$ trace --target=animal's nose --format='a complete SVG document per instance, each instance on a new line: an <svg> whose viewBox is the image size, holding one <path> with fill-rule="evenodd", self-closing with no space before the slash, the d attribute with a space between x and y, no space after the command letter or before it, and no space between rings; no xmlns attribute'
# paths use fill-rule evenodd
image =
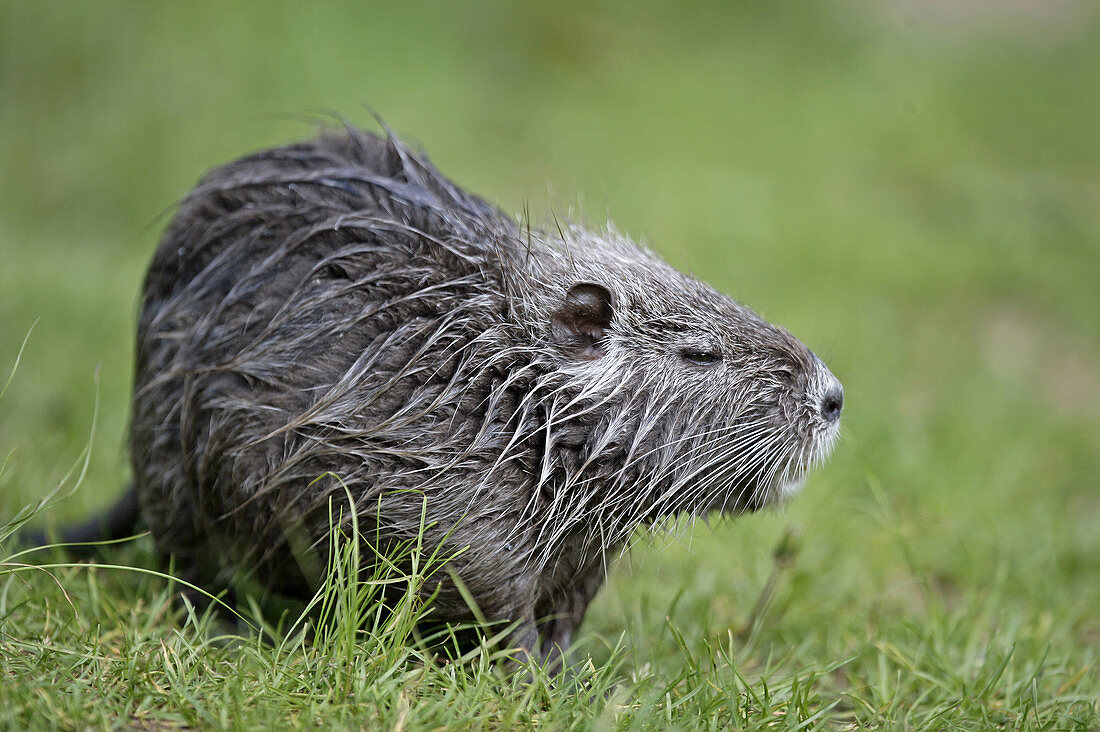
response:
<svg viewBox="0 0 1100 732"><path fill-rule="evenodd" d="M839 420L842 410L844 398L843 389L839 383L836 383L827 390L822 399L820 406L820 412L822 416L826 421L831 423Z"/></svg>

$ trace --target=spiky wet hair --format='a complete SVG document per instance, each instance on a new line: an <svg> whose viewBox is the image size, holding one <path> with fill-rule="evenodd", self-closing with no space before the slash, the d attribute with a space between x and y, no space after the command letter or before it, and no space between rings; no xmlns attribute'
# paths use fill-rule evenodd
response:
<svg viewBox="0 0 1100 732"><path fill-rule="evenodd" d="M564 646L604 575L606 559L639 528L677 515L752 510L771 501L826 452L836 431L814 408L832 376L797 339L610 229L595 233L574 225L533 231L450 182L399 140L349 129L307 142L256 153L213 171L184 199L148 270L139 328L131 445L136 488L158 548L207 585L246 570L268 589L308 595L328 535L331 502L343 503L345 485L353 498L364 543L379 553L415 535L427 510L426 540L464 549L453 567L486 617L521 621L514 641L536 654ZM440 620L468 619L472 612L453 583L443 582L433 611Z"/></svg>

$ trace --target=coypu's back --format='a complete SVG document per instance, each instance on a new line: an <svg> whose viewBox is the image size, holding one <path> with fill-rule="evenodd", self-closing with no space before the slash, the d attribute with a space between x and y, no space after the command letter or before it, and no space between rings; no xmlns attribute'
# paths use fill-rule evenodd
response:
<svg viewBox="0 0 1100 732"><path fill-rule="evenodd" d="M521 621L513 641L535 654L564 647L602 580L608 557L636 528L679 514L754 510L792 491L808 468L825 455L836 435L841 396L839 383L798 339L613 232L522 230L500 211L451 183L397 140L350 131L245 157L209 174L185 200L159 246L147 278L139 327L131 444L136 490L158 548L201 584L214 585L244 573L269 589L307 596L324 565L330 501L343 504L345 484L353 498L368 557L416 535L426 512L425 542L464 550L452 566L486 618ZM434 617L449 622L473 617L459 589L445 580L433 605Z"/></svg>
<svg viewBox="0 0 1100 732"><path fill-rule="evenodd" d="M506 216L482 200L454 186L421 157L415 156L395 139L379 137L348 128L346 134L328 133L314 141L267 150L241 158L209 173L185 199L162 240L181 244L173 251L161 245L146 278L145 296L168 296L192 280L215 256L238 244L233 232L249 230L259 218L290 225L286 218L304 223L315 220L320 209L336 214L364 214L401 220L426 232L452 229L472 234L489 219L511 226ZM311 190L318 195L307 197L302 194Z"/></svg>

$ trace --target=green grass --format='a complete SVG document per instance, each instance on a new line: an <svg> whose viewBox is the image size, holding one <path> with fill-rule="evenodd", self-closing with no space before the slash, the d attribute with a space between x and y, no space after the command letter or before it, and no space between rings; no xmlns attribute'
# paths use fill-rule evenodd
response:
<svg viewBox="0 0 1100 732"><path fill-rule="evenodd" d="M85 727L692 728L1100 729L1100 113L1100 17L1088 2L1051 3L1029 16L1016 3L875 3L586 4L570 10L488 1L448 12L421 1L374 9L360 4L34 3L0 0L0 374L5 375L36 320L18 371L0 403L0 526L48 493L76 465L48 519L61 524L109 504L128 477L124 443L137 292L166 210L209 167L243 152L309 134L296 116L329 109L370 125L367 103L403 135L421 143L444 172L511 211L574 212L592 224L609 218L671 259L785 325L823 356L846 386L844 436L833 459L786 509L645 541L616 566L581 630L576 683L551 684L539 670L508 678L487 652L463 664L438 664L394 627L348 638L348 621L311 641L295 631L272 643L173 608L170 582L154 574L101 568L20 569L9 542L1 545L0 726ZM115 564L154 568L147 539L111 552Z"/></svg>

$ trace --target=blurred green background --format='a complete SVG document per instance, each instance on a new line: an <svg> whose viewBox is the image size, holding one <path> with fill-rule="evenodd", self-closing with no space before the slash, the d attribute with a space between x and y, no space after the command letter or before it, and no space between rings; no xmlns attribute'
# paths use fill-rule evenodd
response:
<svg viewBox="0 0 1100 732"><path fill-rule="evenodd" d="M245 152L312 134L308 117L334 112L370 127L373 109L455 180L515 213L529 206L537 220L567 211L596 226L607 220L794 332L821 355L846 386L844 436L831 463L811 478L803 495L786 509L643 546L619 567L585 627L612 638L626 619L638 632L660 634L666 613L679 620L687 637L706 637L742 623L770 567L772 546L789 526L799 530L802 547L769 622L777 640L796 647L814 637L816 658L841 657L862 633L873 642L880 615L918 624L922 614L997 589L997 615L1015 622L1013 637L1072 650L1100 646L1100 75L1100 14L1091 2L852 2L816 3L584 3L566 8L516 3L276 3L0 2L0 363L5 373L37 318L21 367L0 405L0 451L14 450L0 488L0 517L7 519L54 484L86 444L98 391L99 408L89 472L81 490L51 513L55 521L80 516L110 501L127 479L124 442L137 292L167 211L207 168ZM805 600L785 617L783 597Z"/></svg>

